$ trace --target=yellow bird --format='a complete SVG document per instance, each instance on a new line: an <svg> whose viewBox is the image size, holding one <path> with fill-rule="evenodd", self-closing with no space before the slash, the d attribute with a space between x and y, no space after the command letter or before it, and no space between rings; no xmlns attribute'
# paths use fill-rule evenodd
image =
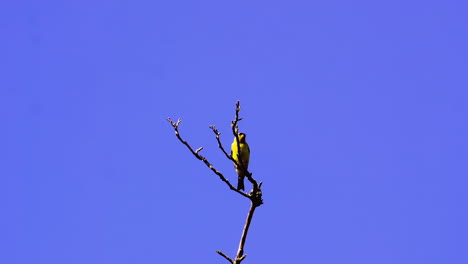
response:
<svg viewBox="0 0 468 264"><path fill-rule="evenodd" d="M244 180L249 163L250 155L250 151L249 146L246 141L246 136L243 132L238 135L239 139L239 145L240 151L238 148L236 137L234 137L234 140L231 146L231 155L236 162L237 162L238 166L234 163L238 177L238 181L237 190L244 190ZM241 162L239 159L240 156Z"/></svg>

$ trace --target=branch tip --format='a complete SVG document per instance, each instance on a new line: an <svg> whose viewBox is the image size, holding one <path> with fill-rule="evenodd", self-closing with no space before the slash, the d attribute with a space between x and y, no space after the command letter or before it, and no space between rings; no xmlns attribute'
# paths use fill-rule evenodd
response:
<svg viewBox="0 0 468 264"><path fill-rule="evenodd" d="M216 252L220 255L226 259L231 263L234 263L234 261L225 254L222 252L218 250Z"/></svg>
<svg viewBox="0 0 468 264"><path fill-rule="evenodd" d="M198 153L202 150L203 150L203 147L198 148L196 151L195 149L195 153L199 154Z"/></svg>

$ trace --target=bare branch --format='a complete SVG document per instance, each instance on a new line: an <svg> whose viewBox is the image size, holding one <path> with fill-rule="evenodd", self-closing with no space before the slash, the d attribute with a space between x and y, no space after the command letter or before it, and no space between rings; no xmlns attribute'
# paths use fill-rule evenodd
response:
<svg viewBox="0 0 468 264"><path fill-rule="evenodd" d="M250 210L249 210L245 225L242 233L236 258L236 264L241 263L241 262L246 256L247 255L243 255L244 247L248 232L252 219L254 213L257 206L259 205L255 205L253 201L251 204Z"/></svg>
<svg viewBox="0 0 468 264"><path fill-rule="evenodd" d="M234 261L225 254L224 253L220 251L216 251L217 253L227 259L230 263L234 263Z"/></svg>
<svg viewBox="0 0 468 264"><path fill-rule="evenodd" d="M236 162L231 155L228 154L224 148L220 140L220 137L221 133L216 129L214 125L210 126L210 127L216 136L216 138L218 143L218 147L220 148L227 158L234 162Z"/></svg>
<svg viewBox="0 0 468 264"><path fill-rule="evenodd" d="M194 151L192 147L186 142L188 141L183 140L178 129L181 122L181 118L180 120L179 118L177 122L173 122L171 118L167 118L167 120L173 127L175 131L176 136L179 140L179 141L185 145L196 158L204 162L206 166L212 170L221 180L227 184L230 189L250 199L249 195L238 190L228 181L220 171L216 170L216 169L206 158L199 154L197 153L203 149L202 147Z"/></svg>
<svg viewBox="0 0 468 264"><path fill-rule="evenodd" d="M227 184L230 189L251 200L251 204L244 227L239 244L239 246L236 257L234 260L228 257L227 255L220 251L215 251L220 255L230 262L232 264L239 264L248 256L243 254L244 250L244 247L251 222L256 208L262 204L263 204L261 186L262 188L262 181L258 185L256 180L252 177L252 173L248 172L248 171L241 158L241 150L240 146L238 122L243 119L239 117L240 107L240 102L237 101L236 106L235 119L233 120L231 125L233 134L239 151L238 156L239 163L225 150L221 142L220 137L221 133L212 125L210 127L216 136L218 146L227 158L233 162L238 167L242 168L245 172L248 179L252 184L253 188L249 194L243 192L238 190L224 177L222 173L215 169L215 168L206 158L199 154L199 152L204 149L201 147L195 150L181 137L178 129L182 119L178 119L177 122L173 122L169 117L167 120L172 126L179 141L185 145L196 158L204 162L206 166L214 172L221 180Z"/></svg>

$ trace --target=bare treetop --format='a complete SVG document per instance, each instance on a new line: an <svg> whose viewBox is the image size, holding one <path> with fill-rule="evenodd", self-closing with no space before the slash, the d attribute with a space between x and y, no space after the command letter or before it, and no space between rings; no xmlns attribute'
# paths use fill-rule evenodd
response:
<svg viewBox="0 0 468 264"><path fill-rule="evenodd" d="M241 162L238 163L232 155L228 154L222 144L220 139L221 133L216 129L214 125L210 126L210 127L214 133L220 149L229 160L233 162L236 166L242 168L245 172L247 178L253 187L250 193L246 193L234 187L224 175L213 166L206 158L199 153L203 150L203 147L194 150L187 141L183 140L180 134L179 127L182 119L178 119L175 123L171 118L167 118L167 121L171 124L174 129L176 136L182 144L184 144L195 157L200 160L212 171L218 176L220 180L227 184L230 189L243 196L250 199L251 204L241 237L237 254L235 259L231 259L227 255L220 251L216 252L233 264L240 264L245 259L246 255L243 254L245 242L252 218L257 207L263 204L262 193L261 189L262 183L261 181L259 185L243 163L242 159L237 159ZM234 120L232 120L231 128L237 144L237 148L240 149L239 131L238 122L243 119L239 117L240 107L240 102L237 100Z"/></svg>

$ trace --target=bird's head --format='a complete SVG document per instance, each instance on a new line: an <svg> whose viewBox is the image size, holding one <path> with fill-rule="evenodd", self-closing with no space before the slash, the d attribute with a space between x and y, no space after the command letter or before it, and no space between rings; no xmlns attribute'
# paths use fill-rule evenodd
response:
<svg viewBox="0 0 468 264"><path fill-rule="evenodd" d="M239 142L241 143L245 143L246 141L246 135L244 133L240 133L239 136Z"/></svg>

